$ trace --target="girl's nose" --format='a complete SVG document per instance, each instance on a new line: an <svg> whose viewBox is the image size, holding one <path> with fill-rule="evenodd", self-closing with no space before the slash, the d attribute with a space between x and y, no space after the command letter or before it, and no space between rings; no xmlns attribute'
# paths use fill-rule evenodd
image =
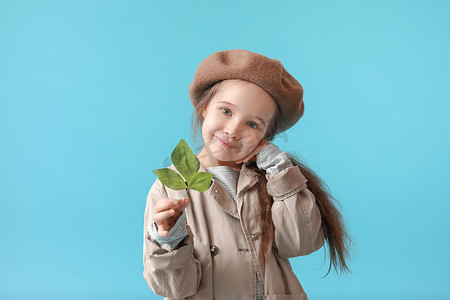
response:
<svg viewBox="0 0 450 300"><path fill-rule="evenodd" d="M238 138L239 136L240 126L239 122L228 122L224 128L224 133L229 136L233 138Z"/></svg>
<svg viewBox="0 0 450 300"><path fill-rule="evenodd" d="M237 136L236 131L229 127L228 127L224 129L224 133L232 138L236 138Z"/></svg>

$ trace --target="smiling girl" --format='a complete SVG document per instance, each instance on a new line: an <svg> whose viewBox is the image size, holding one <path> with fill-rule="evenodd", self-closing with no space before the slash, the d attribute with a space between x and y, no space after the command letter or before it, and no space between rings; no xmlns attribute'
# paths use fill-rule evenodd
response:
<svg viewBox="0 0 450 300"><path fill-rule="evenodd" d="M184 199L184 191L173 190L165 186L157 179L148 193L144 224L144 276L152 291L169 299L307 299L306 293L292 270L288 258L309 254L321 248L326 241L330 257L330 270L332 265L338 271L348 271L347 262L349 238L344 227L341 216L320 178L312 171L289 154L281 150L271 142L276 135L292 127L304 113L303 88L284 68L278 60L245 50L228 50L214 53L201 62L189 87L191 101L195 109L194 139L200 125L203 141L203 148L197 156L200 162L200 172L205 171L215 174L210 187L205 193L189 190L189 197Z"/></svg>
<svg viewBox="0 0 450 300"><path fill-rule="evenodd" d="M203 126L202 127L202 134L205 146L198 156L200 161L205 167L218 166L227 166L239 170L241 161L246 162L254 155L255 155L269 143L265 138L266 133L277 109L277 105L270 95L265 90L254 84L240 80L231 79L220 82L216 87L219 91L214 98L205 109L202 109Z"/></svg>

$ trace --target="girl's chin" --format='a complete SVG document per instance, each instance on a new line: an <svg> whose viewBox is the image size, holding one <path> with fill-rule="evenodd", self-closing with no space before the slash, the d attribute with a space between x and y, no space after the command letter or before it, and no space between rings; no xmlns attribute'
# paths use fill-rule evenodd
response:
<svg viewBox="0 0 450 300"><path fill-rule="evenodd" d="M220 145L214 146L216 147L211 147L211 153L213 157L219 164L236 165L238 165L234 162L243 158L242 155L236 155L236 153L232 153L237 149L225 149Z"/></svg>
<svg viewBox="0 0 450 300"><path fill-rule="evenodd" d="M230 158L229 156L225 157L219 156L215 156L216 161L219 163L235 163L236 159L237 160L239 159Z"/></svg>
<svg viewBox="0 0 450 300"><path fill-rule="evenodd" d="M230 156L230 155L226 153L223 155L218 154L214 155L213 154L214 159L218 162L216 163L227 165L236 165L236 163L235 162L241 158L234 156Z"/></svg>

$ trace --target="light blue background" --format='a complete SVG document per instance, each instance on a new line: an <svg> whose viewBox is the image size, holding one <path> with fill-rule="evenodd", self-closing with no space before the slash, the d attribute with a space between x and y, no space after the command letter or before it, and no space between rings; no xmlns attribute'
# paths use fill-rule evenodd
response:
<svg viewBox="0 0 450 300"><path fill-rule="evenodd" d="M361 1L295 1L151 1L0 1L0 190L0 299L163 299L152 293L142 275L143 216L147 192L156 178L151 170L166 166L172 149L182 137L194 148L190 127L192 110L187 90L200 61L213 52L226 49L243 48L279 59L304 86L305 115L296 126L274 141L282 150L297 152L328 185L331 192L343 205L342 212L356 244L350 266L354 274L339 278L334 274L322 279L328 265L322 249L312 255L291 260L294 270L311 299L450 299L449 184L450 30L449 1Z"/></svg>

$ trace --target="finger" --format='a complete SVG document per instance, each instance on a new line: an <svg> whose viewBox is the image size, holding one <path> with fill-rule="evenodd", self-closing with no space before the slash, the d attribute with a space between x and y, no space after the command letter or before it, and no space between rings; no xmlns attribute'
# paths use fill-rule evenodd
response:
<svg viewBox="0 0 450 300"><path fill-rule="evenodd" d="M168 235L170 230L173 228L177 221L177 218L173 217L169 218L156 225L157 231L161 236L166 236Z"/></svg>
<svg viewBox="0 0 450 300"><path fill-rule="evenodd" d="M262 139L258 145L255 149L255 155L261 152L270 142L266 139Z"/></svg>
<svg viewBox="0 0 450 300"><path fill-rule="evenodd" d="M260 153L270 142L266 139L262 139L259 143L248 155L241 159L236 161L237 164L239 164L243 162L245 163L249 161L250 160L256 160L256 155Z"/></svg>
<svg viewBox="0 0 450 300"><path fill-rule="evenodd" d="M169 210L170 209L177 209L182 205L183 201L179 201L184 199L161 199L155 204L154 211L155 214L160 212Z"/></svg>
<svg viewBox="0 0 450 300"><path fill-rule="evenodd" d="M155 223L155 227L157 232L163 231L167 231L168 229L167 222L164 222L164 221L160 223L159 224Z"/></svg>
<svg viewBox="0 0 450 300"><path fill-rule="evenodd" d="M184 198L186 199L182 199L182 200L181 204L182 203L180 208L179 211L183 211L190 203L190 199L188 198Z"/></svg>
<svg viewBox="0 0 450 300"><path fill-rule="evenodd" d="M160 212L163 211L170 209L170 199L161 199L157 201L153 209L154 213L155 214Z"/></svg>
<svg viewBox="0 0 450 300"><path fill-rule="evenodd" d="M188 206L190 202L189 198L185 198L187 199L183 199L185 200L185 204L183 204L177 211L176 209L176 213L173 217L174 222L178 222L177 221L181 216L183 213L184 209Z"/></svg>
<svg viewBox="0 0 450 300"><path fill-rule="evenodd" d="M164 225L166 224L161 224L158 226L157 224L156 227L157 234L163 237L168 236L169 230L171 230Z"/></svg>
<svg viewBox="0 0 450 300"><path fill-rule="evenodd" d="M175 212L176 215L174 216L179 216L183 211L189 204L190 202L189 198L184 198L186 199L178 199L178 205L173 208Z"/></svg>
<svg viewBox="0 0 450 300"><path fill-rule="evenodd" d="M255 150L253 150L253 151L248 154L248 155L241 159L235 162L237 163L238 163L238 164L247 162L248 160L254 156L254 154L253 154Z"/></svg>
<svg viewBox="0 0 450 300"><path fill-rule="evenodd" d="M161 223L157 224L157 228L161 228L161 230L165 231L169 231L175 225L176 221L173 216L170 218L169 218L160 222Z"/></svg>
<svg viewBox="0 0 450 300"><path fill-rule="evenodd" d="M153 217L154 222L158 224L167 219L171 217L176 213L174 209L168 209L170 210L163 211L155 214Z"/></svg>
<svg viewBox="0 0 450 300"><path fill-rule="evenodd" d="M256 148L254 151L253 149L253 151L238 162L236 163L241 163L241 162L245 163L249 161L250 159L254 158L257 153L259 153L259 150L258 152Z"/></svg>
<svg viewBox="0 0 450 300"><path fill-rule="evenodd" d="M158 230L158 235L160 235L162 237L167 237L169 233L169 231L164 230L160 229L162 230Z"/></svg>
<svg viewBox="0 0 450 300"><path fill-rule="evenodd" d="M270 142L266 139L262 139L260 142L250 154L245 158L244 162L249 162L247 161L252 160L256 161L256 157L269 143Z"/></svg>
<svg viewBox="0 0 450 300"><path fill-rule="evenodd" d="M177 218L181 215L184 209L188 206L190 202L189 198L184 198L186 199L178 199L177 206L173 208L175 212L175 216L173 217Z"/></svg>

